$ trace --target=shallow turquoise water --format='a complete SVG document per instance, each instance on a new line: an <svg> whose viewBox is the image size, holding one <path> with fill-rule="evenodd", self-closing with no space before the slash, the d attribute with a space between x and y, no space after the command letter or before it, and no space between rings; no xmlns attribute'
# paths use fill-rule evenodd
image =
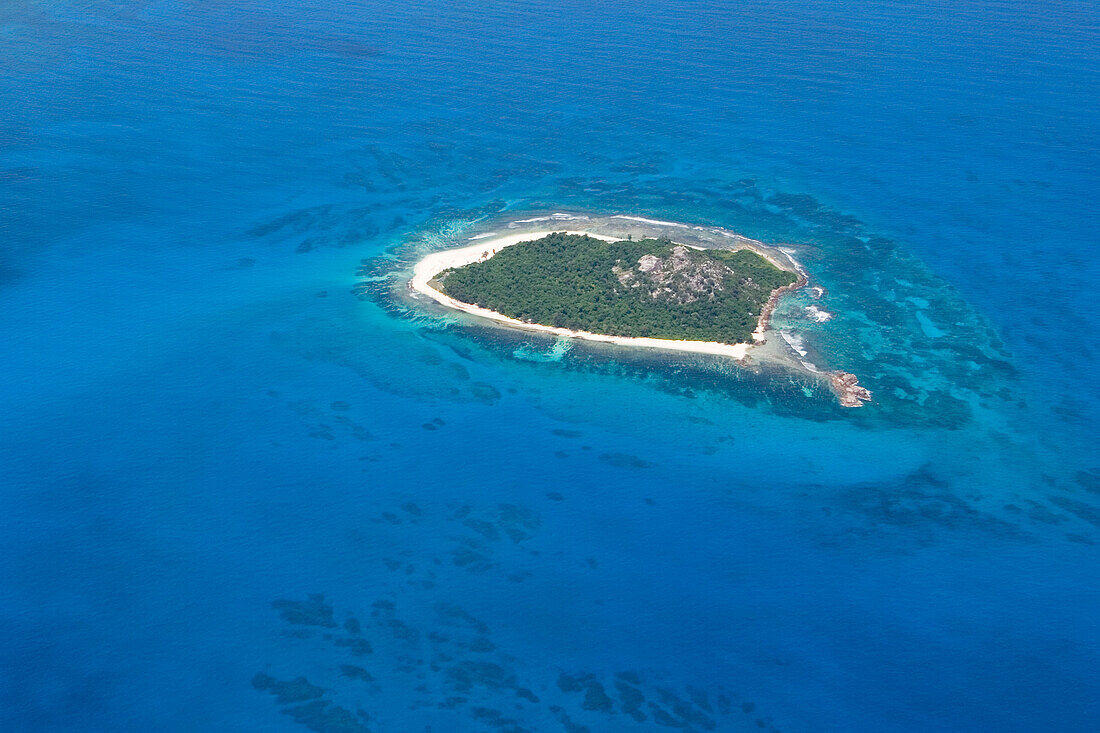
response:
<svg viewBox="0 0 1100 733"><path fill-rule="evenodd" d="M3 645L0 720L5 730L580 730L661 730L668 722L698 730L1093 730L1098 717L1100 499L1095 321L1090 303L1097 227L1098 12L1088 3L768 4L642 2L615 9L584 3L318 3L13 3L0 10L0 326ZM363 274L395 272L428 243L456 242L490 221L560 209L621 212L725 227L773 243L791 244L828 290L822 305L838 315L807 338L814 356L856 373L876 392L874 405L847 413L796 381L752 379L692 361L559 346L408 312L383 284L362 287ZM777 317L798 321L802 303L794 298Z"/></svg>

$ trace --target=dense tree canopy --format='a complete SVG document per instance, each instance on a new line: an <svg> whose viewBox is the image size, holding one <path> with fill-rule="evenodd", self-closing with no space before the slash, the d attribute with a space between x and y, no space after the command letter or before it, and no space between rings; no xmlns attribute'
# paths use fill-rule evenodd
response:
<svg viewBox="0 0 1100 733"><path fill-rule="evenodd" d="M774 289L793 283L796 275L778 268L752 250L693 250L664 239L607 242L587 236L555 233L541 239L507 247L485 261L446 271L437 276L437 287L450 296L527 322L619 336L698 340L734 343L750 341L763 307Z"/></svg>

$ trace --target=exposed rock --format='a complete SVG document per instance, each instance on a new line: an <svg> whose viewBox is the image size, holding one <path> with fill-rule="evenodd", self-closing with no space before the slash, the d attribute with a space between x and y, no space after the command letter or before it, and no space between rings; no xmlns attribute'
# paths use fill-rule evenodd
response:
<svg viewBox="0 0 1100 733"><path fill-rule="evenodd" d="M723 290L725 282L734 272L724 264L682 245L676 245L666 257L662 258L649 254L642 256L633 267L625 268L618 264L611 268L621 284L630 288L644 287L654 299L681 304L691 303L703 298L713 298L715 292ZM738 287L761 288L750 278L745 278Z"/></svg>
<svg viewBox="0 0 1100 733"><path fill-rule="evenodd" d="M830 384L841 405L845 407L861 407L864 402L872 400L872 393L867 389L858 385L858 379L856 375L840 371L829 373Z"/></svg>
<svg viewBox="0 0 1100 733"><path fill-rule="evenodd" d="M661 264L661 259L653 255L645 255L638 260L638 270L645 273L649 273Z"/></svg>

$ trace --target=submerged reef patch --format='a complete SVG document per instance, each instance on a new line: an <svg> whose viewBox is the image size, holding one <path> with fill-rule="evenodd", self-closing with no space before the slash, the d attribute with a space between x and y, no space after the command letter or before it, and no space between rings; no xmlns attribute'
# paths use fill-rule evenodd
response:
<svg viewBox="0 0 1100 733"><path fill-rule="evenodd" d="M560 729L568 731L630 730L651 731L673 728L691 733L744 727L774 733L780 731L769 719L758 714L756 703L710 681L679 684L660 671L623 669L606 676L590 672L572 673L551 669L534 660L524 660L499 648L488 625L465 609L447 600L422 609L380 598L374 602L361 631L377 640L382 652L369 669L344 661L340 644L334 643L327 655L314 652L315 660L329 659L323 687L300 675L282 679L266 672L256 673L251 684L256 690L270 694L282 712L306 728L319 733L362 733L373 730L467 729L469 720L498 731L535 731ZM411 626L407 617L417 617L428 626Z"/></svg>
<svg viewBox="0 0 1100 733"><path fill-rule="evenodd" d="M538 569L559 563L541 543L544 517L529 506L507 502L476 504L440 502L398 495L377 510L400 521L381 521L375 526L388 535L394 546L384 561L385 571L353 605L336 603L323 593L275 598L267 615L280 643L251 680L252 687L270 698L280 712L304 728L322 733L400 730L488 730L511 731L573 730L704 731L748 728L776 732L773 722L757 711L756 702L729 688L730 678L717 683L712 674L627 666L608 649L609 669L596 670L572 666L569 655L553 659L531 654L514 624L493 614L493 592L516 594L515 582L543 583L547 578ZM478 555L469 565L447 563L446 544L425 545L424 532L447 538ZM483 586L489 595L449 593L454 584ZM604 567L596 558L581 552L575 559L591 570ZM540 498L542 512L569 511L564 505ZM284 629L314 629L307 638L281 636ZM746 688L759 683L746 676Z"/></svg>

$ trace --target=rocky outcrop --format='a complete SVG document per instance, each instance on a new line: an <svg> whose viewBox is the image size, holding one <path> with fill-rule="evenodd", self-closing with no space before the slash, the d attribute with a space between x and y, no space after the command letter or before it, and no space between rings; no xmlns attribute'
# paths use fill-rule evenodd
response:
<svg viewBox="0 0 1100 733"><path fill-rule="evenodd" d="M859 385L856 375L840 371L829 373L830 384L842 407L861 407L863 403L872 399L872 395L869 390Z"/></svg>
<svg viewBox="0 0 1100 733"><path fill-rule="evenodd" d="M708 298L713 298L715 293L724 289L727 278L734 273L729 267L699 252L695 252L683 245L675 245L667 256L661 258L651 254L643 255L633 267L625 268L617 264L612 269L621 285L632 288L645 288L653 299L682 305ZM760 288L749 277L738 286Z"/></svg>

